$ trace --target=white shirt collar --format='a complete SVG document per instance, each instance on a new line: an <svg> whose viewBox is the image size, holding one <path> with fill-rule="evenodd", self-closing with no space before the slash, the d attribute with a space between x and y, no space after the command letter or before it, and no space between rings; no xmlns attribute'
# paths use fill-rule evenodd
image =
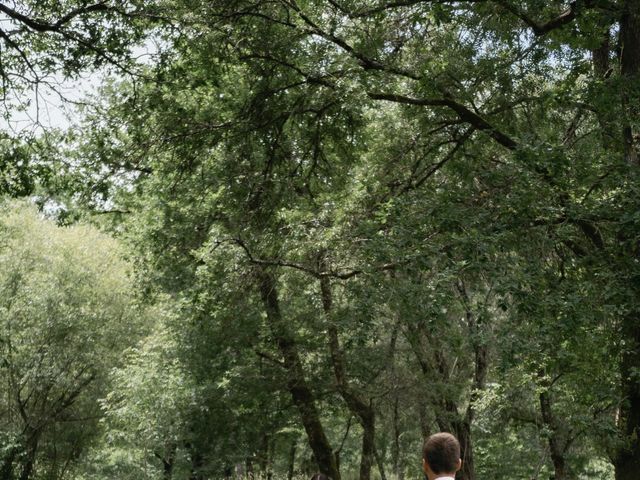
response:
<svg viewBox="0 0 640 480"><path fill-rule="evenodd" d="M450 476L445 476L441 477L436 477L435 480L455 480L455 478Z"/></svg>

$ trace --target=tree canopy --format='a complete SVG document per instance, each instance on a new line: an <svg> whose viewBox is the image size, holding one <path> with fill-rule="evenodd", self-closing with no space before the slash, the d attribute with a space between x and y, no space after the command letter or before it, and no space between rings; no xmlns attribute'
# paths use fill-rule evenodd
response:
<svg viewBox="0 0 640 480"><path fill-rule="evenodd" d="M62 202L69 219L88 218L125 242L135 266L137 290L158 313L148 334L110 375L111 392L102 396L101 438L74 471L78 478L137 477L202 479L252 473L292 477L318 470L335 480L355 475L361 480L419 474L421 440L435 431L453 431L462 444L463 466L458 478L635 478L640 470L640 320L638 254L639 191L640 5L639 1L404 1L316 0L189 1L175 0L103 7L118 18L142 18L147 11L164 49L141 78L109 80L49 159L48 182L32 181L41 196ZM133 33L124 25L113 33L116 44ZM108 42L92 52L123 53ZM83 3L83 14L104 9Z"/></svg>
<svg viewBox="0 0 640 480"><path fill-rule="evenodd" d="M139 318L142 312L136 305L129 289L128 267L119 257L121 250L114 241L90 227L78 226L63 230L38 216L33 207L13 203L3 206L3 215L0 221L0 283L2 302L0 309L0 365L3 379L0 398L2 441L0 471L4 479L40 477L62 478L73 463L92 441L99 416L98 399L108 391L109 369L118 364L121 353L138 336L143 325Z"/></svg>

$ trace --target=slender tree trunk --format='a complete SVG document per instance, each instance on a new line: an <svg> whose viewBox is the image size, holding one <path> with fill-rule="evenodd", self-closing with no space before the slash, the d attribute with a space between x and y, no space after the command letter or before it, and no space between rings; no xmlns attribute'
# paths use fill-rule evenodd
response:
<svg viewBox="0 0 640 480"><path fill-rule="evenodd" d="M35 452L28 452L25 460L23 466L22 470L20 474L19 480L29 480L35 464Z"/></svg>
<svg viewBox="0 0 640 480"><path fill-rule="evenodd" d="M385 473L383 457L380 455L378 449L374 447L374 454L376 461L381 480L387 480L386 473Z"/></svg>
<svg viewBox="0 0 640 480"><path fill-rule="evenodd" d="M264 433L263 432L262 436L258 459L258 464L260 472L263 478L267 478L269 459L269 447L270 443L268 434Z"/></svg>
<svg viewBox="0 0 640 480"><path fill-rule="evenodd" d="M327 324L327 332L331 359L338 390L350 411L359 421L363 429L361 457L359 480L369 480L374 459L375 451L375 412L371 404L354 390L347 379L344 356L339 340L338 330L335 322L332 317L332 309L333 299L330 281L328 277L324 276L320 278L320 284L323 308Z"/></svg>
<svg viewBox="0 0 640 480"><path fill-rule="evenodd" d="M609 31L611 27L611 20L605 19L602 25L603 30L600 45L591 51L592 57L593 74L597 80L603 82L610 76L612 72L610 59L611 47L611 35ZM605 150L615 149L616 145L619 141L619 133L616 121L617 111L613 111L605 109L600 109L596 114L600 128L602 139L602 145Z"/></svg>
<svg viewBox="0 0 640 480"><path fill-rule="evenodd" d="M401 459L400 438L401 434L399 416L399 395L395 392L393 408L393 434L392 457L393 469L397 480L404 480L404 469L401 463Z"/></svg>
<svg viewBox="0 0 640 480"><path fill-rule="evenodd" d="M640 96L638 81L640 81L640 0L626 0L623 4L623 11L620 22L621 68L621 72L627 90L623 93L623 109L627 118L623 130L623 134L625 146L625 158L630 165L639 166L638 155L638 142L636 138L638 132L633 131L630 121L640 115L640 107L638 103Z"/></svg>
<svg viewBox="0 0 640 480"><path fill-rule="evenodd" d="M295 461L296 455L297 439L293 439L291 444L288 461L288 467L287 480L292 480L295 472Z"/></svg>
<svg viewBox="0 0 640 480"><path fill-rule="evenodd" d="M393 441L391 453L393 466L393 470L397 480L404 480L404 469L401 463L401 457L400 438L401 434L400 417L400 398L398 388L398 377L396 367L396 349L399 324L393 329L390 345L389 353L391 368L391 375L394 387L393 394L393 415L392 419L393 425Z"/></svg>
<svg viewBox="0 0 640 480"><path fill-rule="evenodd" d="M37 432L32 432L29 437L25 454L25 459L23 463L23 467L20 474L19 480L29 480L32 474L35 464L40 434Z"/></svg>
<svg viewBox="0 0 640 480"><path fill-rule="evenodd" d="M19 448L13 448L8 452L3 460L2 465L0 468L0 480L14 480L14 464L16 457L19 452Z"/></svg>
<svg viewBox="0 0 640 480"><path fill-rule="evenodd" d="M167 458L163 462L163 480L171 480L175 461L175 453L176 449L175 445L171 446L169 452L167 452Z"/></svg>
<svg viewBox="0 0 640 480"><path fill-rule="evenodd" d="M552 410L550 393L544 390L539 396L542 418L545 425L549 431L549 435L548 440L551 458L554 466L554 480L564 480L568 478L566 466L565 455L566 445L560 437L556 420Z"/></svg>
<svg viewBox="0 0 640 480"><path fill-rule="evenodd" d="M273 476L273 464L275 453L276 443L275 438L270 438L268 452L267 469L266 476L267 480L271 480Z"/></svg>
<svg viewBox="0 0 640 480"><path fill-rule="evenodd" d="M463 463L462 468L456 475L456 480L475 480L475 470L473 456L469 415L469 410L464 414L460 413L455 402L448 398L439 398L438 403L438 411L436 415L436 421L441 431L447 431L455 435L460 443ZM436 378L441 382L449 382L449 368L443 352L435 350L432 359L427 358L427 347L424 343L430 336L424 324L419 323L412 326L412 330L407 338L417 359L426 382L431 382Z"/></svg>
<svg viewBox="0 0 640 480"><path fill-rule="evenodd" d="M246 478L250 479L254 479L255 478L254 474L253 465L253 461L252 457L248 456L250 457L246 457L245 462L246 474Z"/></svg>
<svg viewBox="0 0 640 480"><path fill-rule="evenodd" d="M431 435L431 431L429 419L427 413L427 404L423 397L419 397L417 401L418 416L420 423L420 427L423 440L425 440Z"/></svg>
<svg viewBox="0 0 640 480"><path fill-rule="evenodd" d="M340 480L340 475L332 449L324 431L315 403L315 399L312 392L307 383L295 340L289 329L287 322L282 317L276 285L276 281L272 274L264 270L259 270L259 275L261 296L267 316L268 322L278 348L283 357L288 378L287 387L300 414L302 423L305 429L312 452L321 472L329 476L334 480Z"/></svg>
<svg viewBox="0 0 640 480"><path fill-rule="evenodd" d="M601 42L599 46L591 51L592 55L592 63L595 75L599 79L605 78L610 68L610 58L609 58L611 50L611 41L609 30L603 32ZM608 21L605 28L610 27L609 22Z"/></svg>
<svg viewBox="0 0 640 480"><path fill-rule="evenodd" d="M460 279L457 284L465 314L466 322L474 356L474 373L472 387L469 404L467 408L464 420L460 423L458 428L460 429L464 440L460 442L462 447L464 441L463 453L463 472L465 463L467 467L466 472L467 478L471 479L475 479L475 470L471 434L471 429L475 416L475 403L481 393L485 388L488 369L488 351L487 342L484 333L485 325L478 319L471 306L471 300L467 292L464 281Z"/></svg>

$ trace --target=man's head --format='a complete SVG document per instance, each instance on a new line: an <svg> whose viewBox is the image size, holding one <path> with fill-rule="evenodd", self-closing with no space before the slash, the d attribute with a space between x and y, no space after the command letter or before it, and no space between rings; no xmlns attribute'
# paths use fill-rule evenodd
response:
<svg viewBox="0 0 640 480"><path fill-rule="evenodd" d="M460 445L457 439L449 433L443 433L432 434L425 442L423 449L423 469L429 480L432 480L440 476L455 476L455 473L461 468L462 462L460 456Z"/></svg>
<svg viewBox="0 0 640 480"><path fill-rule="evenodd" d="M330 480L330 476L329 478L327 475L320 473L315 473L311 478L310 480Z"/></svg>

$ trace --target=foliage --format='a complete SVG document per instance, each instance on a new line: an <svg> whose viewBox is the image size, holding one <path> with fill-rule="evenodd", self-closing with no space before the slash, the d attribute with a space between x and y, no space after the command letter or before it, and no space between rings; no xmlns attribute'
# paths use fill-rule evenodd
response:
<svg viewBox="0 0 640 480"><path fill-rule="evenodd" d="M120 353L129 339L138 337L141 317L130 290L129 267L121 258L122 252L116 242L88 226L76 226L63 229L40 217L32 207L20 203L3 205L3 215L0 225L2 306L0 310L2 387L2 478L27 478L34 472L43 477L59 478L79 457L96 435L100 413L97 399L105 392L109 367L119 363Z"/></svg>
<svg viewBox="0 0 640 480"><path fill-rule="evenodd" d="M175 29L166 29L167 50L140 82L113 81L104 85L98 107L87 107L55 170L65 207L81 216L101 213L100 222L132 245L139 284L150 301L161 300L156 328L113 373L114 389L104 400L104 436L83 476L158 476L195 479L223 475L232 464L255 465L265 475L317 468L339 480L341 470L368 480L374 471L401 477L418 463L409 452L419 451L421 438L436 430L452 430L461 440L465 465L459 478L605 475L614 468L618 480L631 480L640 466L639 411L638 197L637 91L640 75L638 2L440 1L390 2L291 0L275 1L172 1L148 5ZM298 435L303 431L313 461L300 460ZM612 48L614 34L623 48Z"/></svg>
<svg viewBox="0 0 640 480"><path fill-rule="evenodd" d="M142 2L120 0L94 3L86 1L71 0L59 2L31 1L1 5L0 12L2 23L0 34L3 54L2 59L0 94L5 104L11 106L25 88L34 88L36 103L39 99L39 90L51 89L59 94L59 82L64 79L76 78L88 69L107 65L128 72L132 43L140 40L145 30L144 25L153 14ZM18 101L23 109L25 101Z"/></svg>

